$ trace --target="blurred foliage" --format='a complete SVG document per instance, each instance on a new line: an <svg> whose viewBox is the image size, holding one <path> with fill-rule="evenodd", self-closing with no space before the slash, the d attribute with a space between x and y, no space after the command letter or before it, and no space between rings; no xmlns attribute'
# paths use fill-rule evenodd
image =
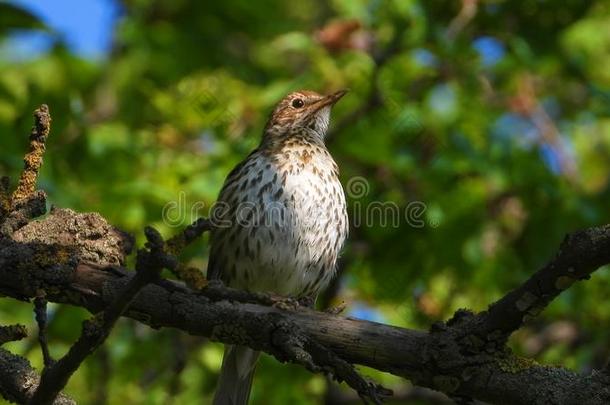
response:
<svg viewBox="0 0 610 405"><path fill-rule="evenodd" d="M434 320L445 319L461 306L480 310L525 279L548 259L566 232L610 221L610 30L610 4L606 1L565 1L559 6L549 0L503 1L344 0L299 2L228 0L217 2L122 0L122 15L115 28L113 51L101 61L86 60L71 54L59 36L48 53L18 62L3 54L0 60L0 171L17 179L34 108L48 102L54 120L40 186L48 192L50 203L83 211L98 211L117 225L139 236L145 224L153 224L168 236L207 211L231 168L257 145L266 117L275 102L291 90L306 88L328 91L349 86L351 93L333 111L336 128L328 142L348 190L353 227L338 288L331 302L346 301L352 315L412 328L427 328ZM113 332L104 349L88 360L66 389L83 403L207 403L211 398L221 359L221 346L170 330L155 331L125 319ZM575 285L510 341L517 353L584 371L602 365L609 355L610 273L600 270L589 281ZM323 377L263 356L251 400L255 404L313 404L323 402L329 386ZM87 314L77 308L53 306L50 343L56 357L74 341ZM13 7L0 2L0 41L17 28L53 30ZM33 332L31 306L4 299L0 303L0 323L27 322ZM391 203L400 210L398 227L367 208L374 202ZM41 356L34 338L7 346L41 366ZM184 259L204 269L207 254L205 239L184 253ZM404 381L366 368L365 373L400 391ZM367 179L363 189L352 188L356 177ZM423 215L413 210L413 201L424 203Z"/></svg>

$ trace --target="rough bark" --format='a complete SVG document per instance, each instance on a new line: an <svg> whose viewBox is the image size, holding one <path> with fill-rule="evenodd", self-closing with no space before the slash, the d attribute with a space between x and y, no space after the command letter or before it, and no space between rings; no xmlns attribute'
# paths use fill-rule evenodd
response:
<svg viewBox="0 0 610 405"><path fill-rule="evenodd" d="M22 357L13 354L4 349L0 348L0 392L6 400L22 404L30 402L39 384L40 378L31 366L28 360ZM60 393L53 403L55 405L73 405L77 402Z"/></svg>
<svg viewBox="0 0 610 405"><path fill-rule="evenodd" d="M275 300L259 294L249 294L212 284L200 292L173 281L161 280L144 287L124 314L154 327L171 327L226 343L244 345L273 354L281 360L292 360L283 349L287 345L297 345L307 342L315 342L348 363L365 365L410 379L416 384L436 389L453 396L462 396L506 404L578 403L601 404L610 402L610 377L602 372L583 375L562 368L545 366L512 355L504 344L507 335L526 319L536 314L556 295L569 286L561 279L571 273L574 280L585 277L600 265L610 262L610 226L605 226L575 233L567 237L555 258L521 286L491 306L489 311L478 314L460 310L449 322L432 325L431 331L416 331L314 311L304 307L285 305L268 305ZM25 227L17 232L14 240L4 240L0 248L0 291L17 299L34 299L37 290L43 289L49 301L82 306L95 313L111 304L134 276L133 272L119 266L130 239L124 239L102 220L95 214L79 214L69 210L54 210L49 217L37 223L38 234ZM305 343L303 348L307 354L316 349ZM52 229L49 235L44 235L43 229Z"/></svg>

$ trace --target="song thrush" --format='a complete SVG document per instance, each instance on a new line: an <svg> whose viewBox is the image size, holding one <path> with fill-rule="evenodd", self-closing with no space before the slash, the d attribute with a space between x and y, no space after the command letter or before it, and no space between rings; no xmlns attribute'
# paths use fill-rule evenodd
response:
<svg viewBox="0 0 610 405"><path fill-rule="evenodd" d="M266 291L293 297L310 297L314 299L333 277L338 255L347 236L348 224L344 192L338 178L338 167L325 146L324 138L328 128L331 108L347 91L341 91L325 96L309 91L299 91L290 94L278 103L267 122L260 145L228 175L213 211L214 229L211 234L208 279L220 278L228 286L253 291ZM227 345L214 401L214 405L239 405L247 403L258 353L245 347Z"/></svg>

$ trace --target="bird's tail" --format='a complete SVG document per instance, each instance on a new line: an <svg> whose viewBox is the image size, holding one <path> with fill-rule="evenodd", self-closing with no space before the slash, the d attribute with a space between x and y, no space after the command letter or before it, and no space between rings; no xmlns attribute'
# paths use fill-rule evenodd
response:
<svg viewBox="0 0 610 405"><path fill-rule="evenodd" d="M225 348L221 372L218 382L214 398L213 405L246 405L248 402L255 368L260 352L251 349L243 346L238 346L226 345Z"/></svg>

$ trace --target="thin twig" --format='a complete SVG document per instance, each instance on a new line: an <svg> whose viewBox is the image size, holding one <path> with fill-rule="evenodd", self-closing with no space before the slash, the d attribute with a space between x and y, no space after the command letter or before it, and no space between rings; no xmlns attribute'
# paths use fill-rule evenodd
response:
<svg viewBox="0 0 610 405"><path fill-rule="evenodd" d="M330 349L312 339L308 339L305 348L309 352L316 363L322 365L331 369L333 377L337 382L345 381L347 385L354 389L365 402L369 399L376 404L380 404L385 399L393 395L393 391L373 382L368 381L359 375L355 369L354 365L344 360L338 356Z"/></svg>
<svg viewBox="0 0 610 405"><path fill-rule="evenodd" d="M606 225L568 234L562 243L556 256L524 283L490 306L487 312L482 314L484 319L479 332L487 336L494 334L500 340L504 340L513 332L521 327L524 322L537 316L551 301L575 282L589 277L591 273L601 266L610 262L610 225Z"/></svg>
<svg viewBox="0 0 610 405"><path fill-rule="evenodd" d="M41 291L41 295L36 297L34 300L34 308L35 316L38 326L38 339L41 349L43 356L44 367L49 367L54 362L50 354L48 346L47 333L48 320L47 317L47 301L44 297L44 293L45 292Z"/></svg>
<svg viewBox="0 0 610 405"><path fill-rule="evenodd" d="M45 150L45 143L50 131L51 119L47 105L43 104L34 112L34 124L29 137L29 151L24 158L24 168L21 174L17 187L9 198L9 178L3 177L0 181L0 235L10 235L18 229L26 224L29 220L44 214L46 210L46 196L44 192L35 190L39 172L43 162L43 157Z"/></svg>
<svg viewBox="0 0 610 405"><path fill-rule="evenodd" d="M200 218L188 226L180 233L165 242L165 249L167 253L176 256L187 246L206 232L212 230L212 225L211 221L205 218ZM208 282L204 276L200 269L188 266L177 261L175 266L168 269L179 279L185 282L190 287L196 290L200 290L207 286Z"/></svg>
<svg viewBox="0 0 610 405"><path fill-rule="evenodd" d="M273 344L281 350L280 360L284 360L283 355L291 361L301 365L313 373L323 372L330 373L337 382L345 381L351 388L355 390L364 401L370 400L376 404L381 404L383 399L392 395L392 391L385 388L380 385L367 381L357 373L353 365L337 356L333 351L311 338L306 336L295 325L287 325L287 327L278 327L273 336Z"/></svg>
<svg viewBox="0 0 610 405"><path fill-rule="evenodd" d="M29 198L35 191L38 174L43 162L43 155L45 151L45 143L50 131L51 118L49 112L48 106L44 103L34 112L35 123L30 135L30 149L24 158L24 169L20 177L18 185L12 196L12 204Z"/></svg>
<svg viewBox="0 0 610 405"><path fill-rule="evenodd" d="M192 242L198 238L204 233L212 229L212 224L210 220L206 218L200 218L186 227L183 231L166 241L166 245L169 253L175 255L176 255Z"/></svg>
<svg viewBox="0 0 610 405"><path fill-rule="evenodd" d="M20 340L28 336L27 328L23 325L17 324L18 325L0 326L0 346L8 342Z"/></svg>

